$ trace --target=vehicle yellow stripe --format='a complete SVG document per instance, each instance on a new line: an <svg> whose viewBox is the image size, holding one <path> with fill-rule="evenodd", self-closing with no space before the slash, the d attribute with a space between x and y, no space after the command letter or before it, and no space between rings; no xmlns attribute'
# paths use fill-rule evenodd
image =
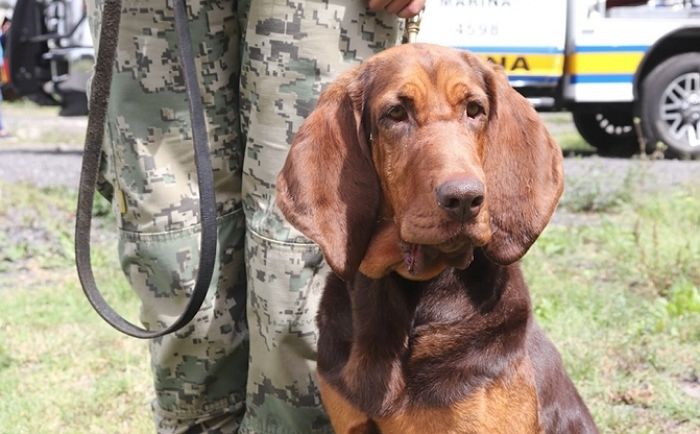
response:
<svg viewBox="0 0 700 434"><path fill-rule="evenodd" d="M571 75L588 74L634 74L643 58L644 52L611 52L609 53L575 53L568 56L567 73Z"/></svg>
<svg viewBox="0 0 700 434"><path fill-rule="evenodd" d="M508 54L493 52L495 53L477 53L483 58L503 66L506 72L510 75L527 76L527 75L538 76L561 76L564 68L564 56L562 53L548 54Z"/></svg>

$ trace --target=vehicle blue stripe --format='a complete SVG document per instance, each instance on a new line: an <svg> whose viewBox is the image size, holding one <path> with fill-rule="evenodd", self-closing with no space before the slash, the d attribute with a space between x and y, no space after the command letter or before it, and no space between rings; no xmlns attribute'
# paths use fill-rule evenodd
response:
<svg viewBox="0 0 700 434"><path fill-rule="evenodd" d="M583 74L581 75L574 75L570 77L570 83L574 84L597 83L632 83L634 79L634 74Z"/></svg>
<svg viewBox="0 0 700 434"><path fill-rule="evenodd" d="M457 49L468 50L477 53L522 54L560 54L564 53L564 49L557 47L551 47L537 46L533 47L495 46L456 46ZM574 52L582 53L591 52L603 53L608 52L646 52L650 47L646 45L626 45L614 46L611 45L607 46L575 46Z"/></svg>
<svg viewBox="0 0 700 434"><path fill-rule="evenodd" d="M539 83L555 83L559 80L559 76L542 76L520 75L508 75L508 80L512 82L515 81L536 82Z"/></svg>
<svg viewBox="0 0 700 434"><path fill-rule="evenodd" d="M621 45L619 46L576 46L574 51L578 53L603 52L646 52L649 48L649 46L643 45Z"/></svg>
<svg viewBox="0 0 700 434"><path fill-rule="evenodd" d="M553 47L545 47L541 46L537 47L523 47L501 46L494 46L490 47L486 46L460 46L455 48L469 51L477 53L487 53L510 54L563 54L563 48Z"/></svg>

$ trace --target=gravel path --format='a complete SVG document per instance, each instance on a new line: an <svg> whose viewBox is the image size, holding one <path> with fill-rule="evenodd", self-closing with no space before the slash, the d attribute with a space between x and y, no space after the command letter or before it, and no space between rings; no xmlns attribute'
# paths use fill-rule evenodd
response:
<svg viewBox="0 0 700 434"><path fill-rule="evenodd" d="M635 159L606 158L594 156L568 158L564 159L564 168L567 185L577 185L588 182L594 182L603 190L619 189L627 181L632 182L643 191L651 192L668 190L693 183L700 186L700 161L661 160L647 161Z"/></svg>
<svg viewBox="0 0 700 434"><path fill-rule="evenodd" d="M0 140L0 180L8 182L25 181L41 186L62 186L77 188L79 177L82 144L86 125L86 117L61 118L56 115L57 108L38 108L33 106L8 104L3 106L3 114L14 138ZM632 180L645 191L662 190L689 183L700 183L700 161L679 161L675 160L649 161L630 159L603 158L595 156L579 156L565 159L565 169L567 190L579 189L586 185L595 185L596 189L604 193L622 188L625 182ZM554 135L577 134L568 116L546 114L543 118Z"/></svg>
<svg viewBox="0 0 700 434"><path fill-rule="evenodd" d="M594 181L602 190L618 189L632 176L635 182L641 183L640 187L645 191L659 191L690 183L695 183L700 186L700 161L682 161L676 160L642 161L635 159L626 159L594 157L577 157L565 159L564 166L567 184L576 185ZM66 150L15 149L0 150L0 180L11 182L23 181L33 183L39 186L63 186L77 188L80 170L81 152L75 149Z"/></svg>
<svg viewBox="0 0 700 434"><path fill-rule="evenodd" d="M79 176L82 153L76 150L67 151L51 150L26 150L16 149L14 150L0 150L0 180L10 182L25 182L32 183L40 187L61 186L78 189Z"/></svg>

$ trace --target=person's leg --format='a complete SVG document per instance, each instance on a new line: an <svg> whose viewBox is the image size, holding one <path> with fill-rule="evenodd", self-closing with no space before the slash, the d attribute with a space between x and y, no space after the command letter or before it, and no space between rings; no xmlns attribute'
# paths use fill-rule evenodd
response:
<svg viewBox="0 0 700 434"><path fill-rule="evenodd" d="M248 323L250 330L250 359L246 411L241 433L271 434L282 433L308 434L333 432L322 410L315 382L316 332L315 318L319 299L328 271L318 248L287 224L274 204L276 175L282 166L294 134L315 105L320 90L341 72L381 50L399 42L402 31L399 20L393 16L367 12L365 0L296 1L253 0L244 42L241 90L242 125L246 141L243 181L244 203L247 221L246 256L248 279Z"/></svg>
<svg viewBox="0 0 700 434"><path fill-rule="evenodd" d="M200 226L197 183L187 102L179 61L171 2L164 0L126 0L123 7L119 41L108 115L108 132L105 139L102 192L112 199L120 226L120 257L125 274L142 301L141 320L150 329L160 329L182 312L194 283L197 271ZM188 2L190 26L205 108L217 199L219 235L218 265L207 300L191 324L175 334L156 339L150 343L156 397L153 404L158 433L201 432L235 433L243 413L248 359L248 335L245 319L244 219L241 204L241 183L242 153L238 115L241 25L236 0ZM93 21L99 16L100 0L95 0L97 8L90 11ZM99 22L93 22L93 34L99 30Z"/></svg>
<svg viewBox="0 0 700 434"><path fill-rule="evenodd" d="M2 115L1 108L3 100L2 92L0 88L0 138L9 136L9 133L5 128ZM0 68L2 67L1 65Z"/></svg>

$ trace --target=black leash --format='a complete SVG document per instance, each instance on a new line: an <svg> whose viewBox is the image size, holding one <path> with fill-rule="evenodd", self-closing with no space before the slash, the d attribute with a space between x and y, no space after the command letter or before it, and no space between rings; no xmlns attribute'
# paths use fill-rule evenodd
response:
<svg viewBox="0 0 700 434"><path fill-rule="evenodd" d="M190 322L199 310L207 294L215 265L217 241L216 206L213 179L203 106L196 75L196 70L186 10L185 0L174 0L175 29L177 33L180 58L188 99L192 128L196 169L199 183L201 231L200 256L196 282L187 306L181 316L168 327L159 331L150 331L130 323L110 307L96 286L90 258L90 238L93 201L96 188L112 74L116 53L121 13L121 0L105 0L102 16L102 23L89 106L89 114L79 187L78 204L76 213L75 250L77 272L85 294L92 306L105 321L118 330L128 335L139 338L155 338L177 331Z"/></svg>

